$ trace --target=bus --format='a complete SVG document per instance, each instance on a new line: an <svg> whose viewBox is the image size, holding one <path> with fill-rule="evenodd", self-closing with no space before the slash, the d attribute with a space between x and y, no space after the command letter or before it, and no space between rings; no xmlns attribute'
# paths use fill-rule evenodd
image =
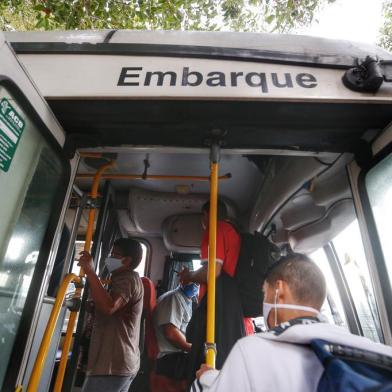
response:
<svg viewBox="0 0 392 392"><path fill-rule="evenodd" d="M263 233L285 254L292 251L306 253L320 266L327 280L328 295L322 312L329 321L378 342L392 345L392 249L389 230L392 217L392 103L391 54L372 45L304 36L251 33L104 30L100 31L9 32L0 34L0 385L2 391L79 391L85 350L82 339L88 320L85 310L87 291L83 292L76 259L79 251L88 245L99 273L115 237L134 237L142 242L144 254L139 273L153 283L150 299L178 285L178 276L173 272L184 266L194 269L200 267L201 207L210 194L210 151L214 146L220 150L218 193L242 231ZM71 272L70 286L60 284ZM31 375L36 366L40 366L40 376ZM61 384L54 385L60 372L62 376ZM254 322L263 329L261 317ZM59 366L59 352L65 353ZM52 328L49 339L45 331Z"/></svg>

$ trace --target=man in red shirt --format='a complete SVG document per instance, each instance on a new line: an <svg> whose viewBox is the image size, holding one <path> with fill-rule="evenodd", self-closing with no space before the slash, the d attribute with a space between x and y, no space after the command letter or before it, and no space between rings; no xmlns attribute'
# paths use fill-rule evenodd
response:
<svg viewBox="0 0 392 392"><path fill-rule="evenodd" d="M241 304L237 286L234 277L241 244L241 238L234 226L227 221L227 212L226 205L218 199L218 216L216 250L216 342L217 350L216 365L219 369L223 364L231 348L237 340L246 334ZM206 318L206 300L205 296L208 271L208 257L209 235L208 225L209 219L209 202L202 207L202 224L205 230L201 246L201 255L202 267L196 271L183 270L180 274L180 279L183 284L190 282L200 283L200 303L192 318L187 331L187 336L192 344L192 351L190 357L190 370L188 374L188 379L192 379L194 372L198 369L197 365L204 361L204 349Z"/></svg>
<svg viewBox="0 0 392 392"><path fill-rule="evenodd" d="M229 276L233 278L235 274L235 271L240 250L241 240L240 236L232 224L227 221L227 210L225 204L219 200L218 203L218 218L217 227L216 250L216 279L220 276L222 270ZM200 283L202 286L200 290L199 299L203 297L206 291L206 287L208 271L209 229L208 231L209 213L209 202L203 205L202 210L202 224L204 231L201 246L201 260L202 268L194 272L184 269L180 274L180 280L185 284L191 282Z"/></svg>

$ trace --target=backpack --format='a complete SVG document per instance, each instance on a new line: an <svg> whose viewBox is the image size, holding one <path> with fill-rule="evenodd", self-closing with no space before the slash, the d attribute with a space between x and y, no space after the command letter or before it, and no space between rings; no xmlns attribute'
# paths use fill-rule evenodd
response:
<svg viewBox="0 0 392 392"><path fill-rule="evenodd" d="M311 347L320 361L323 365L325 370L319 382L317 392L325 392L329 391L338 392L392 392L392 357L373 352L338 344L332 344L320 339L311 340Z"/></svg>
<svg viewBox="0 0 392 392"><path fill-rule="evenodd" d="M267 270L273 263L279 259L280 255L279 248L269 241L267 237L257 232L253 234L247 233L241 235L241 246L236 268L235 275L242 305L243 311L245 317L258 317L262 315L263 294L262 290L262 286Z"/></svg>

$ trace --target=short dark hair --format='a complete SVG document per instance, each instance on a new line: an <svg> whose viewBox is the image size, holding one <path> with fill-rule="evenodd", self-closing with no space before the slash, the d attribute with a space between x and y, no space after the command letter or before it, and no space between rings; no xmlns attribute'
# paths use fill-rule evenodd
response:
<svg viewBox="0 0 392 392"><path fill-rule="evenodd" d="M318 266L306 255L297 253L294 253L284 257L274 264L272 266L267 272L265 280L269 285L273 286L277 280L281 280L285 281L291 290L294 297L298 304L311 306L320 309L326 297L326 283L322 272Z"/></svg>
<svg viewBox="0 0 392 392"><path fill-rule="evenodd" d="M126 257L129 256L132 258L131 268L133 269L137 268L141 261L143 252L140 242L134 239L130 238L121 238L114 241L113 247L117 247L121 252L122 256Z"/></svg>
<svg viewBox="0 0 392 392"><path fill-rule="evenodd" d="M226 205L222 200L218 199L217 204L217 214L218 220L224 220L228 218L228 214ZM209 213L210 209L210 203L208 200L202 207L202 212L205 212Z"/></svg>

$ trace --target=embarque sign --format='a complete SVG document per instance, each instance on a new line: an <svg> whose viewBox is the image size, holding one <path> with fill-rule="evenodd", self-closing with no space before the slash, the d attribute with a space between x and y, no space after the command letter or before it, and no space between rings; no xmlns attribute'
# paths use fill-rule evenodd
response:
<svg viewBox="0 0 392 392"><path fill-rule="evenodd" d="M284 101L338 102L373 101L388 102L392 100L392 85L385 83L376 94L354 92L344 86L342 80L345 70L307 65L279 64L259 62L189 58L84 54L23 54L19 57L44 97L51 99L71 98L102 99L108 98L119 99L203 99Z"/></svg>
<svg viewBox="0 0 392 392"><path fill-rule="evenodd" d="M24 129L25 127L25 122L21 115L18 113L6 98L1 98L0 105L0 169L5 172L8 171Z"/></svg>
<svg viewBox="0 0 392 392"><path fill-rule="evenodd" d="M301 88L313 88L317 87L317 79L312 73L302 73L294 74L286 72L281 75L275 72L268 74L264 72L231 72L227 73L219 71L208 72L205 76L200 71L192 70L188 67L183 67L179 75L174 71L168 71L164 72L160 71L144 71L142 67L123 67L117 85L120 86L149 86L154 85L158 87L166 85L167 86L197 87L202 85L208 87L238 87L239 83L245 83L249 87L258 88L264 95L270 91L270 85L279 88L294 88L294 83Z"/></svg>

